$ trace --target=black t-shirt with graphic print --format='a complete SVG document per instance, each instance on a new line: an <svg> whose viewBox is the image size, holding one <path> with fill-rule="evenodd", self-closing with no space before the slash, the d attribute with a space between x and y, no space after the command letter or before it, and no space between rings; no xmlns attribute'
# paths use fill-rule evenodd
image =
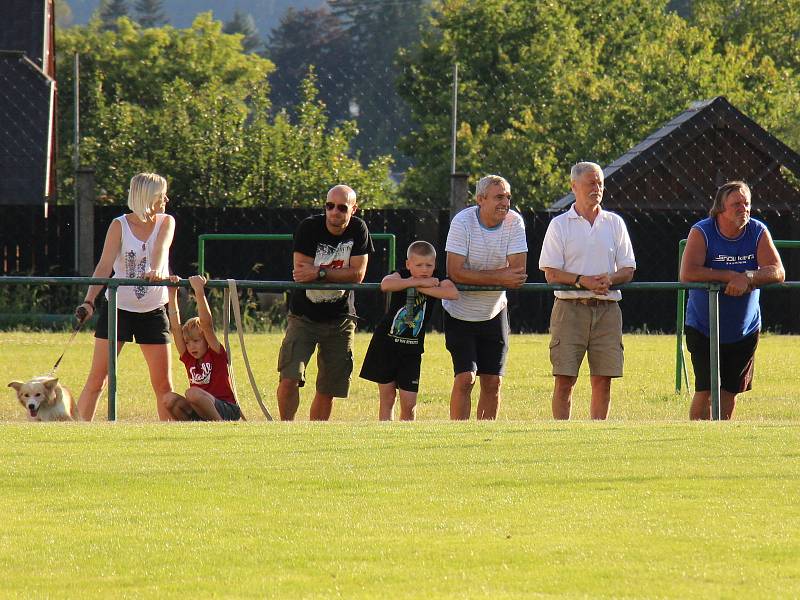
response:
<svg viewBox="0 0 800 600"><path fill-rule="evenodd" d="M353 216L344 232L337 236L330 233L325 225L325 215L316 215L302 220L295 233L293 251L314 258L314 264L328 270L349 266L351 256L359 256L368 254L374 251L372 240L365 222L360 218ZM355 314L353 290L301 290L292 291L290 302L290 312L296 315L305 316L314 321L325 321Z"/></svg>
<svg viewBox="0 0 800 600"><path fill-rule="evenodd" d="M394 347L398 352L423 354L424 350L425 331L431 318L433 307L437 299L418 292L413 288L391 293L390 308L375 328L374 337L382 337ZM400 269L396 271L404 279L410 278L412 273L407 269ZM441 280L441 274L435 270L432 276ZM413 300L409 304L408 291L414 294Z"/></svg>

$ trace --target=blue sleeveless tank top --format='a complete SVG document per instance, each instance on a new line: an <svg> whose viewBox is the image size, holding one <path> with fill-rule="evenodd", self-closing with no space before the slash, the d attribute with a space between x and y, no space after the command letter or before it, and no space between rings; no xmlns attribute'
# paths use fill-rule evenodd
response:
<svg viewBox="0 0 800 600"><path fill-rule="evenodd" d="M709 217L692 226L703 234L706 242L707 250L704 266L709 268L730 270L740 272L757 269L758 265L756 256L758 243L766 228L763 222L751 218L741 234L735 239L728 239L720 233L714 218ZM760 329L761 317L759 301L761 291L757 289L738 298L719 293L719 317L720 343L730 343L738 341ZM689 295L686 316L687 325L709 336L708 295L707 290L691 289Z"/></svg>

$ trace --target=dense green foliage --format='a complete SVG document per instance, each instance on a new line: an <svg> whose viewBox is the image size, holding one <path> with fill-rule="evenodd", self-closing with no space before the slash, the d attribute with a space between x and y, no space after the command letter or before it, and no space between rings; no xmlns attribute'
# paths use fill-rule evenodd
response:
<svg viewBox="0 0 800 600"><path fill-rule="evenodd" d="M404 192L419 204L444 205L447 197L450 156L451 71L454 61L460 65L458 167L474 179L488 172L500 172L509 178L520 206L545 206L560 197L568 187L568 169L576 160L594 160L605 165L696 100L723 95L770 131L791 135L784 140L795 147L800 146L796 125L800 117L798 70L792 61L798 44L782 51L790 57L775 59L786 39L776 34L761 41L744 34L708 8L695 26L665 8L666 0L580 0L567 4L544 0L440 1L432 27L418 48L403 52L404 74L400 91L412 107L418 127L405 141L404 148L416 162L405 180ZM765 18L764 30L786 33L780 20ZM741 28L750 27L750 20L743 17Z"/></svg>
<svg viewBox="0 0 800 600"><path fill-rule="evenodd" d="M142 29L125 17L116 22L116 31L103 29L99 21L59 32L59 64L66 65L74 52L81 54L81 163L96 167L98 183L107 202L124 203L129 179L137 171L152 170L166 175L170 183L170 197L184 205L305 205L321 198L332 183L347 182L359 191L361 205L376 206L388 202L394 191L388 176L389 159L381 156L365 168L348 151L356 130L352 122L330 126L324 106L317 100L314 76L310 75L302 84L301 101L293 120L283 113L272 114L267 77L274 65L267 59L241 51L241 35L224 35L221 23L202 13L188 30L169 27ZM72 144L72 83L69 69L60 69L60 147L61 197L70 196Z"/></svg>

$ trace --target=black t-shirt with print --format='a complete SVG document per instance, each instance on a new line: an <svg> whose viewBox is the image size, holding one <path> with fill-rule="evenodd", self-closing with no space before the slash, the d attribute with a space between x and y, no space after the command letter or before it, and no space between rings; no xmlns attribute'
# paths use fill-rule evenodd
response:
<svg viewBox="0 0 800 600"><path fill-rule="evenodd" d="M423 354L424 350L425 331L430 320L435 303L437 299L415 291L415 287L391 293L390 308L375 328L374 337L382 337L396 348L398 352ZM404 279L410 278L412 273L407 269L398 269L397 273ZM409 304L408 292L414 293L413 302ZM432 276L441 279L440 273L435 270Z"/></svg>
<svg viewBox="0 0 800 600"><path fill-rule="evenodd" d="M302 220L295 233L293 251L314 258L314 264L328 270L350 266L350 256L359 256L371 253L374 249L368 229L364 221L357 217L353 216L344 232L339 236L329 233L325 223L325 215L316 215ZM331 320L355 313L353 290L304 290L292 291L290 302L290 311L296 315L305 316L314 321L322 321Z"/></svg>

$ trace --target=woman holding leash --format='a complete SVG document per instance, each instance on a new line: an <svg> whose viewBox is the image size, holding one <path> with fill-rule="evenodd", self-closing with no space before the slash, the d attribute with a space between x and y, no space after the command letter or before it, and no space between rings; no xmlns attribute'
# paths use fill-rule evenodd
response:
<svg viewBox="0 0 800 600"><path fill-rule="evenodd" d="M165 214L167 183L163 177L152 173L139 173L131 179L127 206L132 212L114 219L109 226L101 256L92 276L98 278L108 278L113 273L113 278L141 278L151 282L168 279L168 258L176 224L172 216ZM158 415L161 420L170 420L170 414L161 399L172 390L170 338L169 324L165 310L169 292L165 286L119 286L117 298L118 355L125 342L137 341L148 366L151 384L155 393ZM83 420L91 421L94 416L98 399L106 384L108 376L108 329L107 310L101 310L98 322L91 369L78 401L78 410ZM96 311L95 299L104 286L92 285L88 290L84 301L76 310L76 316L82 323Z"/></svg>

